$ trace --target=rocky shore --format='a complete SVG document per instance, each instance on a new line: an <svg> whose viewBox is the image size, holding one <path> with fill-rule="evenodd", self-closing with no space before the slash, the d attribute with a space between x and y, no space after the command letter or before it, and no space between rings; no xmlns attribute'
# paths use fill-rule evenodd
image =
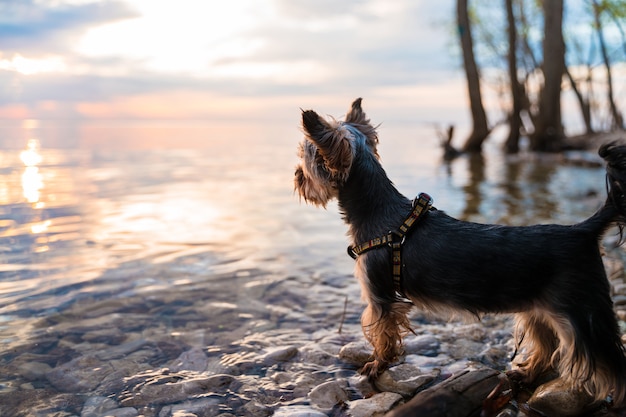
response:
<svg viewBox="0 0 626 417"><path fill-rule="evenodd" d="M492 370L490 383L497 385L499 376L509 367L514 348L511 332L512 320L510 316L487 316L475 322L437 320L418 312L413 317L416 333L406 339L406 353L397 364L384 373L373 386L356 372L368 358L372 348L364 341L358 322L353 320L328 328L318 330L314 321L302 319L302 325L266 330L260 322L249 323L247 328L230 331L233 341L225 345L217 339L203 345L189 335L182 339L144 329L138 332L140 317L152 315L164 306L154 302L146 311L128 311L127 304L98 306L107 310L90 329L84 318L77 327L70 323L40 333L38 339L2 356L0 372L13 381L0 387L0 416L115 417L177 417L284 416L299 417L345 416L362 417L381 416L413 398L415 394L445 386L445 382L470 371ZM621 324L626 320L626 284L621 260L613 255L605 260L614 292L614 299ZM494 416L536 417L525 402L510 401L487 404ZM477 408L461 415L478 415L485 405L482 398L471 398ZM170 315L180 318L191 306L180 305ZM608 416L611 411L602 406L597 415ZM228 305L223 305L221 312L227 321ZM562 400L552 393L548 403ZM85 314L85 310L75 310L64 314ZM569 404L576 398L566 397Z"/></svg>

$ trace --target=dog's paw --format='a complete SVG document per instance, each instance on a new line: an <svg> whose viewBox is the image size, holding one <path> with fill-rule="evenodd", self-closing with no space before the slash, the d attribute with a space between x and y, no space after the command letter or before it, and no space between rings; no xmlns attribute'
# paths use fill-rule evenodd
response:
<svg viewBox="0 0 626 417"><path fill-rule="evenodd" d="M362 375L367 376L369 380L374 380L387 369L388 365L386 362L378 360L372 360L374 361L367 362L359 371Z"/></svg>
<svg viewBox="0 0 626 417"><path fill-rule="evenodd" d="M559 376L557 372L552 369L545 370L538 373L527 367L521 367L506 371L507 377L516 384L526 387L536 387L552 380Z"/></svg>
<svg viewBox="0 0 626 417"><path fill-rule="evenodd" d="M523 371L524 370L517 368L519 369L514 369L506 371L505 373L507 377L513 381L520 383L527 382L528 376L527 372Z"/></svg>

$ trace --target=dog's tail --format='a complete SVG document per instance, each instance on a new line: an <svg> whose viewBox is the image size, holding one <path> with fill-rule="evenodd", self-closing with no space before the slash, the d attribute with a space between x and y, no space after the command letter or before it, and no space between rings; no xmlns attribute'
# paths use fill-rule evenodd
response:
<svg viewBox="0 0 626 417"><path fill-rule="evenodd" d="M606 162L606 176L607 198L603 207L591 217L583 223L600 233L604 232L610 225L618 225L620 233L620 245L624 241L624 229L626 222L626 145L620 145L615 142L611 142L601 146L598 153Z"/></svg>

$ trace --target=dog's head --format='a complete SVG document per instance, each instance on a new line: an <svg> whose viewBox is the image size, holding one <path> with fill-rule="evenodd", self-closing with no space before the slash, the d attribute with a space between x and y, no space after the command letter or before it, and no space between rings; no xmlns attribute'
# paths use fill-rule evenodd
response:
<svg viewBox="0 0 626 417"><path fill-rule="evenodd" d="M297 167L295 173L295 188L306 201L316 205L326 206L327 202L337 196L339 188L346 182L350 173L357 150L362 148L378 157L376 147L378 143L378 139L375 127L371 125L361 107L362 98L358 98L353 103L346 116L345 121L325 120L312 110L302 111L302 121L305 137L299 147L299 155L301 162Z"/></svg>

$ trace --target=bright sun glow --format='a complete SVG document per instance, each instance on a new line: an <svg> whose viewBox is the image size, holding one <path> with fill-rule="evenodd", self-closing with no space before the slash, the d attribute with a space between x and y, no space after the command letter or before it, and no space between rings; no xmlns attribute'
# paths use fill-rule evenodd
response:
<svg viewBox="0 0 626 417"><path fill-rule="evenodd" d="M78 44L78 52L94 57L111 56L118 56L144 62L149 69L159 71L192 73L200 75L216 60L243 56L258 47L260 43L253 41L247 41L239 35L254 28L262 14L267 13L267 8L255 0L243 0L224 2L202 2L191 0L179 0L175 2L160 2L152 0L132 0L128 3L141 15L136 18L90 29Z"/></svg>

